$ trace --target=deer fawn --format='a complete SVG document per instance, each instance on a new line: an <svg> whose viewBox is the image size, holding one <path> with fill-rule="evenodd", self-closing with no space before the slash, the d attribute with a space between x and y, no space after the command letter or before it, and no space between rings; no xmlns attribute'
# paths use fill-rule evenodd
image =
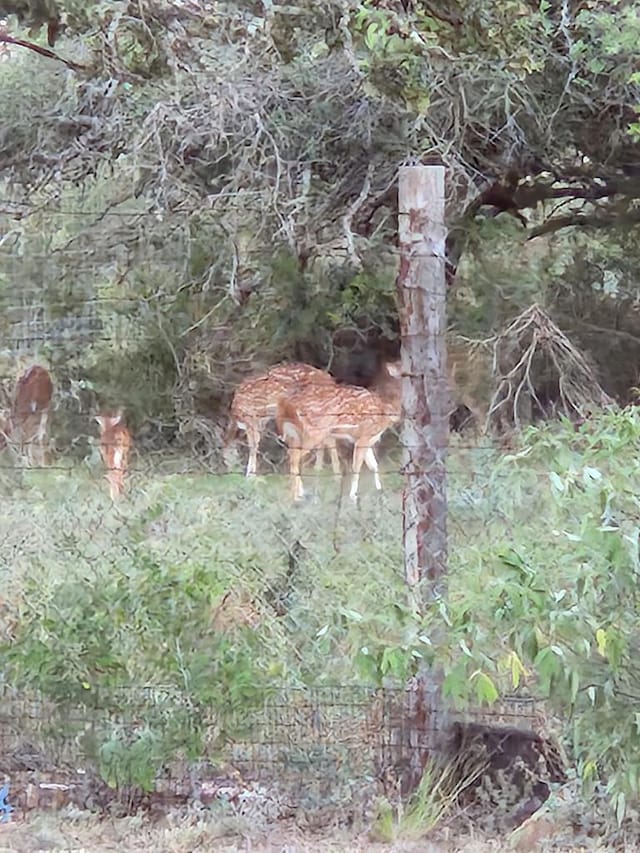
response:
<svg viewBox="0 0 640 853"><path fill-rule="evenodd" d="M269 421L274 418L279 400L308 384L314 387L324 386L333 388L334 380L327 372L303 363L293 362L277 365L263 374L247 379L239 385L235 392L231 406L229 426L227 430L226 441L227 445L239 430L245 431L249 448L249 455L246 471L247 478L257 474L257 453L262 436ZM333 467L339 471L339 462L334 442L329 448ZM320 467L322 460L322 452L316 460L316 467Z"/></svg>
<svg viewBox="0 0 640 853"><path fill-rule="evenodd" d="M38 456L40 465L46 464L46 440L50 409L53 392L53 385L49 372L43 367L36 364L24 372L17 382L10 407L9 415L0 432L0 450L10 442L15 445L30 465L36 464L36 456Z"/></svg>
<svg viewBox="0 0 640 853"><path fill-rule="evenodd" d="M124 494L124 482L128 467L128 461L132 443L131 433L122 422L122 411L111 415L103 414L96 416L96 420L100 426L100 450L106 470L106 477L109 483L111 500L115 501Z"/></svg>
<svg viewBox="0 0 640 853"><path fill-rule="evenodd" d="M363 463L373 472L376 489L382 489L374 447L386 430L401 418L401 374L400 361L384 363L381 375L373 389L344 385L309 385L278 401L276 417L278 428L289 449L289 467L294 501L305 497L301 471L302 458L309 452L323 446L335 449L336 440L347 440L353 444L352 477L350 496L353 501L357 501L360 471Z"/></svg>

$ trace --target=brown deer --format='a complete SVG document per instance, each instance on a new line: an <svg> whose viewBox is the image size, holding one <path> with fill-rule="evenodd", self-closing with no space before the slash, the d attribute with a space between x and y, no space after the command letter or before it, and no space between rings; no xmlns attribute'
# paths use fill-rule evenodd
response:
<svg viewBox="0 0 640 853"><path fill-rule="evenodd" d="M275 416L278 402L298 388L308 385L315 387L333 387L335 383L333 379L327 372L303 363L292 362L276 365L266 372L243 381L236 390L231 404L230 417L225 443L229 443L239 431L245 431L249 448L249 456L246 469L246 477L256 476L257 471L257 455L260 442L267 425ZM339 473L339 461L334 443L329 448L334 472ZM317 468L322 463L322 453L317 458Z"/></svg>
<svg viewBox="0 0 640 853"><path fill-rule="evenodd" d="M33 365L22 374L16 384L7 420L0 431L0 450L8 444L14 446L30 465L46 465L46 440L53 389L53 384L49 373L43 366Z"/></svg>
<svg viewBox="0 0 640 853"><path fill-rule="evenodd" d="M124 486L132 440L131 434L122 421L123 417L122 412L118 411L114 414L102 414L96 416L96 420L100 426L100 450L106 470L106 477L109 483L111 500L116 502L124 493Z"/></svg>
<svg viewBox="0 0 640 853"><path fill-rule="evenodd" d="M294 501L305 497L300 465L305 455L311 451L324 446L335 448L336 440L346 440L353 444L351 499L357 502L360 471L364 462L373 473L376 490L382 489L374 447L388 428L400 420L401 412L401 369L399 361L383 363L381 374L372 389L346 385L321 385L311 384L290 395L280 399L277 406L276 420L279 431L289 450L289 467Z"/></svg>

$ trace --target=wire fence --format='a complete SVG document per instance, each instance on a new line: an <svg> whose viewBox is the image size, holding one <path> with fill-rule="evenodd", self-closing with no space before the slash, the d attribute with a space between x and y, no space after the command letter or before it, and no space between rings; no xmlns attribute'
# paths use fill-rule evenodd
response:
<svg viewBox="0 0 640 853"><path fill-rule="evenodd" d="M59 807L68 804L102 810L165 809L176 803L225 804L240 814L275 820L289 816L365 820L381 795L391 800L414 791L427 761L448 747L442 738L457 720L544 734L546 725L541 708L525 693L484 711L478 708L440 718L418 691L401 686L377 688L352 683L381 650L355 665L365 645L378 642L393 648L403 619L396 624L392 613L405 605L402 546L401 465L389 458L383 466L384 491L376 496L372 481L364 481L359 509L351 509L342 481L326 471L307 470L313 498L292 512L284 454L260 457L261 476L247 481L241 458L227 469L185 450L139 451L130 464L124 498L111 502L95 434L86 455L54 454L47 464L28 466L18 455L0 468L2 498L0 572L6 591L0 606L0 628L10 680L0 705L0 746L5 762L1 769L15 809ZM481 466L463 466L451 504L452 544L490 542L502 509ZM171 672L170 687L123 687L133 672L159 679ZM296 683L329 681L333 686L283 686L273 674L285 669ZM475 459L496 453L489 447L474 449Z"/></svg>
<svg viewBox="0 0 640 853"><path fill-rule="evenodd" d="M31 437L16 437L2 420L7 447L0 452L0 576L4 588L0 612L5 684L0 705L1 772L16 809L69 804L99 808L157 803L225 801L244 814L266 814L271 818L328 810L364 814L381 794L390 798L414 791L428 759L449 749L447 736L456 724L471 723L542 735L547 726L542 709L526 691L486 710L440 713L405 674L415 669L403 638L411 618L403 576L401 492L404 472L398 427L390 427L379 444L383 490L377 493L370 473L363 474L360 506L354 509L346 497L352 448L341 448L343 476L305 466L312 498L292 512L285 449L272 427L262 436L257 478L245 479L246 437L225 441L231 398L240 381L267 368L254 341L260 313L244 324L230 308L234 261L224 250L193 276L203 246L181 229L158 226L153 242L143 228L135 241L119 233L103 246L93 230L100 212L82 230L57 236L51 220L28 239L12 221L0 243L0 415L10 420L17 379L31 363L48 367L55 385L42 459L30 454ZM546 498L542 488L515 499L508 491L511 473L492 470L498 453L492 441L478 442L463 431L452 454L449 527L458 565L470 564L500 535L508 539L516 502L524 519ZM121 499L111 501L95 414L122 407L134 440ZM484 593L484 581L469 568L462 583ZM103 215L125 227L128 220L113 210ZM230 340L229 327L238 322L238 340ZM365 363L361 376L371 379L374 371ZM503 476L507 492L495 487Z"/></svg>
<svg viewBox="0 0 640 853"><path fill-rule="evenodd" d="M152 805L165 808L178 803L225 803L244 815L252 810L263 819L275 820L302 814L317 819L346 814L364 819L382 795L393 801L415 788L428 759L452 757L450 739L443 738L444 725L438 714L427 713L418 687L377 689L353 685L295 688L273 685L266 700L250 709L221 709L217 712L189 706L174 688L126 688L93 697L91 707L47 700L37 693L25 693L4 687L0 715L0 776L10 787L12 808L22 810L75 806L112 810L115 806L129 810ZM507 696L496 708L447 714L447 732L453 724L485 724L509 736L521 732L523 737L544 735L545 717L533 698ZM169 732L173 748L161 756L153 746ZM194 755L194 734L197 730L200 751ZM155 740L145 737L153 729Z"/></svg>

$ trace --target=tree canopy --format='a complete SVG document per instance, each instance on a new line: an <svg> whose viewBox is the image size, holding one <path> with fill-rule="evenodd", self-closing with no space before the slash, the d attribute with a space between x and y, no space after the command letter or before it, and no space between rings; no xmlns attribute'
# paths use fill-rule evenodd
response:
<svg viewBox="0 0 640 853"><path fill-rule="evenodd" d="M484 334L541 295L542 281L550 299L594 348L592 316L611 289L597 269L605 256L617 263L616 319L603 325L633 337L637 331L619 328L636 296L623 282L633 278L635 242L626 232L638 222L640 77L634 65L640 25L635 5L624 0L547 3L506 0L500 3L325 0L292 4L150 0L99 2L80 0L3 0L5 61L0 66L4 97L0 144L0 205L7 262L2 293L37 282L56 306L94 296L142 299L145 309L107 320L111 327L148 331L144 359L136 349L136 370L164 355L167 409L173 407L174 385L193 386L187 365L207 366L209 409L234 379L223 366L230 357L248 369L288 355L324 363L344 345L352 352L361 335L394 336L396 319L393 288L396 265L396 174L401 163L438 161L447 167L448 271L458 284L449 311L467 330ZM94 378L101 385L114 374L113 360L131 363L131 342L126 350L105 346L109 361ZM628 354L614 380L622 393L633 383ZM558 233L561 258L535 254ZM343 378L364 382L368 370L350 364ZM102 359L82 352L83 370ZM155 370L149 393L158 399ZM602 232L616 237L603 248ZM588 235L588 253L578 234Z"/></svg>
<svg viewBox="0 0 640 853"><path fill-rule="evenodd" d="M75 0L23 0L0 3L0 14L10 15L10 32L27 26L44 41L44 27L60 58L82 66L75 71L51 58L37 76L48 84L21 91L19 100L4 83L7 109L0 147L1 171L13 184L17 204L58 175L79 183L108 165L120 178L110 203L142 198L151 209L218 212L232 232L245 231L270 245L274 238L291 249L302 265L336 237L352 261L360 252L358 237L387 237L394 228L394 179L398 163L436 158L448 167L453 266L465 242L455 225L483 213L506 211L531 222L530 237L570 225L598 227L636 221L640 174L637 154L639 82L634 60L640 25L635 4L623 0L568 2L412 2L331 0L293 5L262 2L211 4L192 0L86 3ZM543 221L530 215L545 201L558 202ZM21 56L20 71L36 63L34 54ZM24 82L21 73L5 70L17 86Z"/></svg>

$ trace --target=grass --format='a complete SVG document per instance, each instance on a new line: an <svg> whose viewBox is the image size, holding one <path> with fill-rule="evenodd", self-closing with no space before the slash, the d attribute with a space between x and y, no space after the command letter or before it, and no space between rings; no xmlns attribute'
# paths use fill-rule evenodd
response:
<svg viewBox="0 0 640 853"><path fill-rule="evenodd" d="M127 498L113 507L98 463L66 467L63 459L47 470L1 471L0 574L4 585L3 608L6 635L31 625L23 666L31 666L37 680L46 667L32 651L40 645L57 656L55 677L80 680L109 672L103 649L93 650L92 638L105 636L108 650L116 649L132 680L156 683L166 680L189 687L204 659L206 683L221 678L221 696L210 700L230 703L237 676L249 660L245 681L261 673L267 681L316 685L363 682L363 674L354 663L363 645L396 647L407 643L407 624L393 614L407 599L402 567L402 482L391 454L383 465L384 494L376 495L370 475L361 478L362 505L353 508L331 475L307 476L313 496L300 507L290 504L287 477L274 473L249 482L239 473L219 474L197 469L192 460L177 456L137 458ZM522 462L514 473L491 447L467 447L453 441L449 458L450 599L468 604L480 641L495 628L493 589L501 586L504 569L496 555L515 546L545 572L548 587L566 588L575 573L574 556L557 532L558 521L549 499L548 463L542 457ZM440 819L438 802L432 816L428 799L403 816L403 827L385 826L390 845L377 847L372 842L298 839L290 842L295 850L411 850L412 837ZM118 824L119 841L110 834L103 849L196 849L194 837L211 840L211 829L191 821L171 827L172 838L149 826L130 831L125 823ZM256 605L258 624L232 633L227 647L214 644L219 630L209 618L229 588ZM267 601L274 588L286 599L283 613L277 614ZM98 834L78 840L77 846L101 851ZM226 847L221 838L215 849L239 849L237 840ZM479 844L467 849L503 849ZM275 849L256 841L255 849ZM228 669L219 667L227 654ZM626 470L619 456L615 464Z"/></svg>
<svg viewBox="0 0 640 853"><path fill-rule="evenodd" d="M355 662L362 648L381 648L405 643L407 628L397 610L408 603L403 573L401 479L391 457L383 463L384 493L376 494L370 474L362 476L360 507L353 507L332 475L307 476L313 496L300 507L290 504L287 476L272 474L248 481L239 473L217 474L197 469L192 460L177 456L137 458L126 499L113 506L99 462L74 466L59 458L51 469L4 472L0 537L0 574L4 587L4 604L0 611L0 635L19 638L9 649L22 675L28 675L31 683L56 690L64 684L108 684L114 667L130 683L169 683L178 688L219 681L227 692L240 685L239 703L253 683L361 684L368 676ZM452 585L482 586L476 577L483 547L494 547L501 534L501 519L492 520L488 459L496 457L492 450L453 448L450 460L450 514ZM228 647L219 648L220 618L216 614L226 591L233 590L238 611L247 601L257 612L257 627L234 633ZM224 669L206 675L209 659ZM284 612L275 612L269 601L284 601ZM231 616L242 624L242 614Z"/></svg>
<svg viewBox="0 0 640 853"><path fill-rule="evenodd" d="M441 825L444 819L454 811L459 796L468 784L481 774L480 768L466 780L460 780L456 774L456 769L453 763L441 767L431 763L426 766L418 787L406 803L400 800L394 808L388 801L384 800L379 805L378 815L372 829L372 836L385 842L416 841L426 837Z"/></svg>
<svg viewBox="0 0 640 853"><path fill-rule="evenodd" d="M70 811L59 814L32 814L26 822L16 820L0 826L0 853L32 853L35 849L64 853L139 853L154 850L164 853L192 853L197 850L230 853L249 850L261 853L393 853L504 853L518 849L532 849L514 847L510 840L442 833L436 841L397 840L390 842L375 842L366 834L358 834L337 828L329 828L320 833L306 832L286 822L276 828L264 829L238 820L205 813L193 814L169 813L159 821L153 822L138 816L132 818L104 820L82 812ZM608 853L615 849L593 840L571 847L572 853ZM534 849L542 851L558 849L550 839Z"/></svg>
<svg viewBox="0 0 640 853"><path fill-rule="evenodd" d="M191 460L174 456L161 459L139 457L126 500L113 507L98 463L75 467L59 459L52 469L2 472L4 489L0 519L0 573L8 602L18 602L28 581L45 597L61 583L94 579L97 585L121 571L130 576L147 570L144 565L160 566L178 582L188 567L200 567L212 577L207 604L214 609L225 591L231 588L260 603L270 588L287 596L287 620L277 619L269 608L262 607L263 667L281 678L347 683L363 680L352 663L365 628L377 642L400 642L404 629L387 615L407 599L403 575L402 542L401 479L391 457L383 465L384 493L376 494L369 473L362 476L360 507L353 507L336 480L326 472L318 476L309 471L308 482L313 496L300 507L290 504L287 476L272 474L248 481L239 473L218 474L196 469ZM487 447L467 448L453 446L450 454L449 519L452 588L474 586L482 593L477 571L487 547L494 549L510 535L489 483L496 452Z"/></svg>

